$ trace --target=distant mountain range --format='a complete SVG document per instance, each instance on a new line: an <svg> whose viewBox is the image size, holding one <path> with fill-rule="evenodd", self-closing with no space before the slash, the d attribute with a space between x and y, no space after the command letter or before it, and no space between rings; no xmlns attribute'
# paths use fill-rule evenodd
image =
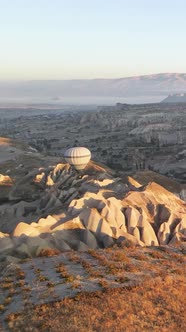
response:
<svg viewBox="0 0 186 332"><path fill-rule="evenodd" d="M185 93L186 89L186 73L162 73L158 74L121 78L117 79L97 79L53 80L41 80L19 81L0 81L0 99L13 98L46 98L49 100L57 102L63 98L70 97L123 97L125 98L143 96L166 96L172 94Z"/></svg>

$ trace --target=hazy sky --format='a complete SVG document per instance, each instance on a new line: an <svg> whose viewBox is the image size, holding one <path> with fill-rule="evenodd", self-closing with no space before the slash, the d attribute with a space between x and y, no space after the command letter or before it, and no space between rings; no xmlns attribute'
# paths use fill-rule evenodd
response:
<svg viewBox="0 0 186 332"><path fill-rule="evenodd" d="M0 79L60 79L83 78L111 78L163 72L186 72L186 0L181 0L0 0Z"/></svg>

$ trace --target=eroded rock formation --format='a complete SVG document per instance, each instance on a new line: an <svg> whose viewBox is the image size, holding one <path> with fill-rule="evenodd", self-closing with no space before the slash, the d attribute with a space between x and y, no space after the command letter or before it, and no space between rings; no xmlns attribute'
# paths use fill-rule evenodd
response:
<svg viewBox="0 0 186 332"><path fill-rule="evenodd" d="M185 242L186 238L186 204L177 197L156 183L152 182L145 186L130 178L126 181L114 177L102 168L90 163L85 172L81 176L74 171L66 164L60 164L51 167L34 170L21 179L18 183L12 184L9 194L9 204L0 205L0 248L1 258L9 255L13 256L30 257L39 255L42 249L56 249L60 251L72 249L85 251L89 248L108 247L125 240L131 242L135 245L144 246L173 245Z"/></svg>

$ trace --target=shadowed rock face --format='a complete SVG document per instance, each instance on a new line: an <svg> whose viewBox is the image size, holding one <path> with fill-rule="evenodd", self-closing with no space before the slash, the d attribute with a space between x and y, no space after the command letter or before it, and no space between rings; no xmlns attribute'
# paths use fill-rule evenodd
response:
<svg viewBox="0 0 186 332"><path fill-rule="evenodd" d="M38 256L43 249L56 249L61 251L71 249L84 251L90 248L94 249L111 246L124 240L140 246L162 245L183 243L186 239L186 204L174 195L153 181L144 187L129 177L125 184L122 179L114 177L102 168L90 163L81 176L72 170L67 163L31 171L17 183L13 184L9 193L9 204L0 205L0 252L2 256L9 255L17 255L23 257L29 257Z"/></svg>

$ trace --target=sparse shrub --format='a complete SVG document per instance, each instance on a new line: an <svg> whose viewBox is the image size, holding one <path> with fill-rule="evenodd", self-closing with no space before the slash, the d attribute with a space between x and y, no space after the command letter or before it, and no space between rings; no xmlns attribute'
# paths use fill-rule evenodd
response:
<svg viewBox="0 0 186 332"><path fill-rule="evenodd" d="M173 276L169 275L166 275L164 278L164 283L165 281L166 285L171 285L173 282Z"/></svg>
<svg viewBox="0 0 186 332"><path fill-rule="evenodd" d="M124 265L124 270L128 272L137 272L138 271L137 267L136 267L131 263L127 263L125 264Z"/></svg>
<svg viewBox="0 0 186 332"><path fill-rule="evenodd" d="M16 279L24 279L25 277L25 272L21 270L18 270L17 268L16 275Z"/></svg>
<svg viewBox="0 0 186 332"><path fill-rule="evenodd" d="M79 259L79 262L82 266L88 273L90 275L90 279L91 277L93 278L102 277L103 275L104 274L100 271L96 269L95 270L95 266L94 268L90 263L83 259Z"/></svg>
<svg viewBox="0 0 186 332"><path fill-rule="evenodd" d="M69 260L73 262L74 263L78 263L76 264L80 263L80 258L74 253L70 253L68 256Z"/></svg>
<svg viewBox="0 0 186 332"><path fill-rule="evenodd" d="M1 284L2 289L9 289L13 287L14 286L13 282L11 282L5 283L7 282Z"/></svg>
<svg viewBox="0 0 186 332"><path fill-rule="evenodd" d="M25 285L25 281L23 280L21 280L15 283L15 285L16 289L18 287L23 287Z"/></svg>
<svg viewBox="0 0 186 332"><path fill-rule="evenodd" d="M67 272L65 266L62 264L58 264L56 267L56 272L59 273L66 273Z"/></svg>
<svg viewBox="0 0 186 332"><path fill-rule="evenodd" d="M70 283L74 281L75 277L73 275L69 275L65 277L65 281L68 283L69 282Z"/></svg>
<svg viewBox="0 0 186 332"><path fill-rule="evenodd" d="M79 280L74 280L71 286L72 289L75 289L80 287L81 285Z"/></svg>
<svg viewBox="0 0 186 332"><path fill-rule="evenodd" d="M46 285L48 288L51 288L55 286L55 285L52 281L48 281Z"/></svg>
<svg viewBox="0 0 186 332"><path fill-rule="evenodd" d="M21 289L26 292L27 292L31 291L31 287L27 286L26 286Z"/></svg>
<svg viewBox="0 0 186 332"><path fill-rule="evenodd" d="M8 283L12 282L12 278L10 277L6 277L2 280L7 283Z"/></svg>
<svg viewBox="0 0 186 332"><path fill-rule="evenodd" d="M4 305L7 305L11 303L12 299L13 298L9 296L5 298L7 299L4 300Z"/></svg>
<svg viewBox="0 0 186 332"><path fill-rule="evenodd" d="M174 269L170 269L170 273L176 274L179 275L185 275L185 271L182 266L180 267L175 267Z"/></svg>
<svg viewBox="0 0 186 332"><path fill-rule="evenodd" d="M36 274L40 274L41 270L41 269L38 268L34 270L35 275Z"/></svg>
<svg viewBox="0 0 186 332"><path fill-rule="evenodd" d="M137 260L144 261L148 260L148 257L145 255L141 253L136 253L138 254L132 255L132 259L133 258Z"/></svg>
<svg viewBox="0 0 186 332"><path fill-rule="evenodd" d="M103 279L100 279L102 280L98 280L100 281L98 282L101 287L105 289L109 288L109 284L108 281L107 281Z"/></svg>
<svg viewBox="0 0 186 332"><path fill-rule="evenodd" d="M117 281L121 283L124 283L130 281L130 280L131 279L126 276L120 276L116 278L116 282Z"/></svg>
<svg viewBox="0 0 186 332"><path fill-rule="evenodd" d="M92 268L88 270L88 271L90 275L90 279L93 278L95 278L104 277L105 273L98 270L96 270Z"/></svg>
<svg viewBox="0 0 186 332"><path fill-rule="evenodd" d="M88 270L92 268L90 267L92 267L90 263L84 260L80 260L80 262L84 269Z"/></svg>
<svg viewBox="0 0 186 332"><path fill-rule="evenodd" d="M150 254L148 255L155 259L163 259L164 257L164 256L161 252L155 251L153 251L147 254Z"/></svg>
<svg viewBox="0 0 186 332"><path fill-rule="evenodd" d="M56 272L59 273L60 273L60 277L65 279L65 282L73 282L75 278L74 277L74 276L69 274L66 268L63 264L58 264L56 267Z"/></svg>
<svg viewBox="0 0 186 332"><path fill-rule="evenodd" d="M111 259L115 261L129 262L130 261L129 258L128 258L123 250L115 250L111 252Z"/></svg>
<svg viewBox="0 0 186 332"><path fill-rule="evenodd" d="M38 256L41 257L45 257L43 256L50 257L55 256L60 254L60 251L57 249L51 248L47 248L45 249L41 249L41 251L40 251Z"/></svg>
<svg viewBox="0 0 186 332"><path fill-rule="evenodd" d="M44 281L48 281L48 278L47 277L43 275L39 275L38 278L38 279L40 282Z"/></svg>
<svg viewBox="0 0 186 332"><path fill-rule="evenodd" d="M113 274L114 275L121 271L121 268L115 264L113 263L108 263L107 266L106 270L106 274Z"/></svg>
<svg viewBox="0 0 186 332"><path fill-rule="evenodd" d="M127 247L125 248L135 248L136 247L135 244L130 240L126 239L124 240L119 244L118 245L119 247L123 248Z"/></svg>
<svg viewBox="0 0 186 332"><path fill-rule="evenodd" d="M186 262L186 260L184 256L183 255L183 254L172 253L171 256L171 257L177 261L177 262L181 263L181 264Z"/></svg>
<svg viewBox="0 0 186 332"><path fill-rule="evenodd" d="M1 304L0 305L0 312L4 311L5 309L5 305Z"/></svg>
<svg viewBox="0 0 186 332"><path fill-rule="evenodd" d="M17 293L16 292L16 291L14 287L13 287L9 289L9 296L11 296Z"/></svg>
<svg viewBox="0 0 186 332"><path fill-rule="evenodd" d="M12 313L8 315L5 319L6 321L11 322L15 320L19 315L18 313Z"/></svg>
<svg viewBox="0 0 186 332"><path fill-rule="evenodd" d="M101 264L101 265L106 266L107 266L108 262L107 258L97 250L98 251L91 249L89 251L88 249L89 254L93 257L97 259Z"/></svg>

